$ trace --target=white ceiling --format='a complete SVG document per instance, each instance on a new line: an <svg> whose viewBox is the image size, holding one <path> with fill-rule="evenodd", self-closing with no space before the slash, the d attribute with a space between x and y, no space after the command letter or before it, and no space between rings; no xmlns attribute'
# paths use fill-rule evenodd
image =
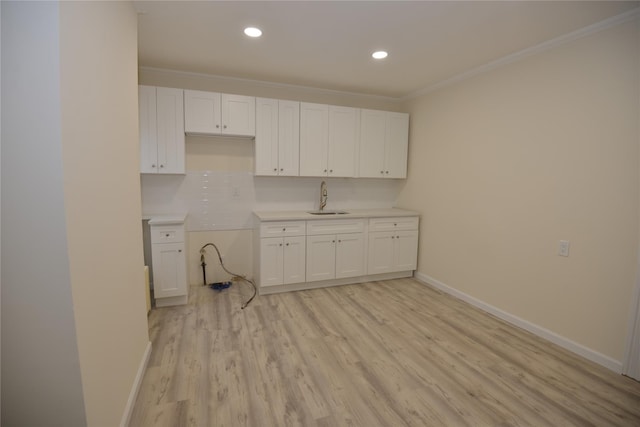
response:
<svg viewBox="0 0 640 427"><path fill-rule="evenodd" d="M450 78L496 60L639 7L640 1L469 1L147 1L135 1L139 16L139 66L161 68L399 98L424 90ZM262 28L263 37L251 39L242 34L246 25ZM389 57L381 61L374 61L369 54L378 49L389 50Z"/></svg>

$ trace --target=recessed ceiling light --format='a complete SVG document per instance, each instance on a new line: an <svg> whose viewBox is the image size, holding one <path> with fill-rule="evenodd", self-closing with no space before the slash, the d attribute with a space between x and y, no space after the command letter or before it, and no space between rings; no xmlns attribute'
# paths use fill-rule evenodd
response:
<svg viewBox="0 0 640 427"><path fill-rule="evenodd" d="M373 58L378 59L383 59L387 57L388 55L389 54L385 51L377 51L372 54L372 56Z"/></svg>
<svg viewBox="0 0 640 427"><path fill-rule="evenodd" d="M262 31L260 29L253 27L248 27L244 29L244 32L247 36L252 37L259 37L262 35Z"/></svg>

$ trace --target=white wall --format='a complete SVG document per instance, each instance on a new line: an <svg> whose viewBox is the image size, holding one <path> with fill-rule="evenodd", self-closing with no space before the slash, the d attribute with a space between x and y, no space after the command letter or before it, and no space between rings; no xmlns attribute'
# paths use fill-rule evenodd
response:
<svg viewBox="0 0 640 427"><path fill-rule="evenodd" d="M638 250L639 187L640 41L638 20L589 36L461 82L406 103L411 116L409 179L399 198L399 205L422 212L418 273L594 351L617 365L622 360ZM569 258L556 256L560 239L571 241Z"/></svg>
<svg viewBox="0 0 640 427"><path fill-rule="evenodd" d="M2 2L2 210L2 372L3 426L118 426L124 421L149 347L144 290L140 196L138 169L137 90L137 16L130 2Z"/></svg>
<svg viewBox="0 0 640 427"><path fill-rule="evenodd" d="M2 2L2 180L2 335L2 426L83 426L86 422L73 308L63 191L60 73L59 43L59 12L57 3Z"/></svg>

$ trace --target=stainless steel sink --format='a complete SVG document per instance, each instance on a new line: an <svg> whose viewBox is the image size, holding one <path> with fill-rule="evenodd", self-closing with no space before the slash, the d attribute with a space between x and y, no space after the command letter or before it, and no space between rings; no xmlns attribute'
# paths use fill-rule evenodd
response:
<svg viewBox="0 0 640 427"><path fill-rule="evenodd" d="M333 215L348 214L348 211L326 210L319 211L321 210L317 210L313 211L308 211L309 214L316 215Z"/></svg>

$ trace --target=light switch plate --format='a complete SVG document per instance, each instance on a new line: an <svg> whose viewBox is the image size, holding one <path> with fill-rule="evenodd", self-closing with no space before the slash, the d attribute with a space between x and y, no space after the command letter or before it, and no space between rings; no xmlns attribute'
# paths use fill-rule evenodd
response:
<svg viewBox="0 0 640 427"><path fill-rule="evenodd" d="M561 256L567 257L569 256L569 252L570 242L566 240L560 240L559 243L558 255Z"/></svg>

